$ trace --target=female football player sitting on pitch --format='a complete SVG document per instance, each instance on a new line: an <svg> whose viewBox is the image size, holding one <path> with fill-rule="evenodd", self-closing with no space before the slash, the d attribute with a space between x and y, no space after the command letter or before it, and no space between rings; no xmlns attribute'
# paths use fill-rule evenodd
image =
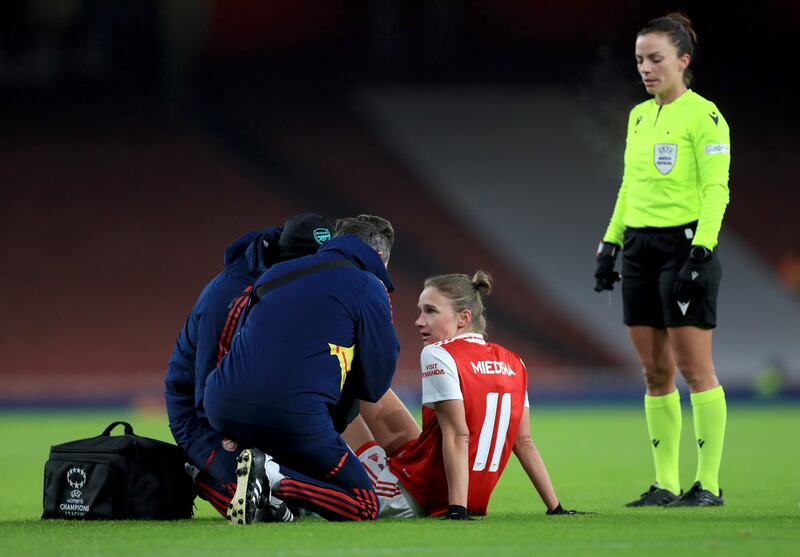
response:
<svg viewBox="0 0 800 557"><path fill-rule="evenodd" d="M491 291L491 276L479 270L472 279L462 274L441 275L426 279L418 304L419 316L416 323L425 345L421 354L423 425L421 433L407 411L390 412L384 404L382 420L373 420L362 404L362 418L357 418L345 436L351 447L360 447L356 453L373 481L380 503L379 517L408 518L420 516L442 516L452 519L468 519L472 515L485 515L491 494L513 450L550 514L579 514L561 507L543 461L531 438L526 369L521 359L514 353L485 339L484 297ZM395 433L394 441L383 450L374 440L366 423L375 424ZM378 439L386 439L384 431Z"/></svg>

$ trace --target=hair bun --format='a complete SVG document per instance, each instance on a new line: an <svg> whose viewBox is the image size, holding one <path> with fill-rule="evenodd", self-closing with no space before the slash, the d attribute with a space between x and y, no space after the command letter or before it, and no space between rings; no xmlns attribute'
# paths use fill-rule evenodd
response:
<svg viewBox="0 0 800 557"><path fill-rule="evenodd" d="M684 14L680 12L671 12L666 15L665 18L670 19L680 25L690 39L693 47L697 45L698 41L697 34L690 19Z"/></svg>
<svg viewBox="0 0 800 557"><path fill-rule="evenodd" d="M488 295L491 293L493 281L490 274L482 270L479 270L474 274L471 282L476 291L483 297Z"/></svg>

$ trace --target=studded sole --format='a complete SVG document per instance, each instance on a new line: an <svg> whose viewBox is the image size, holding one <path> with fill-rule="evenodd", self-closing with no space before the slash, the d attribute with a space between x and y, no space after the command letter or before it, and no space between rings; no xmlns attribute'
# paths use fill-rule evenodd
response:
<svg viewBox="0 0 800 557"><path fill-rule="evenodd" d="M237 483L236 490L227 511L226 517L231 525L242 525L246 524L247 488L249 474L253 460L250 449L245 449L237 458Z"/></svg>

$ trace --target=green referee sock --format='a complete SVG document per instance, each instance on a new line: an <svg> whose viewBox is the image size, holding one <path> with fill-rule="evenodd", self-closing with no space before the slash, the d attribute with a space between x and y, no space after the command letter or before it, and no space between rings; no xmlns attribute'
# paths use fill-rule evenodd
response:
<svg viewBox="0 0 800 557"><path fill-rule="evenodd" d="M691 394L694 425L698 448L698 463L696 480L702 484L703 488L719 496L719 487L718 474L721 461L726 425L726 402L723 389L721 385L709 390Z"/></svg>
<svg viewBox="0 0 800 557"><path fill-rule="evenodd" d="M648 429L656 472L656 481L659 487L678 495L680 491L679 470L679 450L682 422L679 391L677 389L668 395L658 396L645 395L645 410Z"/></svg>

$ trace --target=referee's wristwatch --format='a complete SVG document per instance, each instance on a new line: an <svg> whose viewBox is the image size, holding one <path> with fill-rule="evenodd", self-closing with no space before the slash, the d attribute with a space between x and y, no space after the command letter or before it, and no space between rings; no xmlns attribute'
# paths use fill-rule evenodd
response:
<svg viewBox="0 0 800 557"><path fill-rule="evenodd" d="M706 262L710 260L712 256L713 252L707 248L699 245L696 245L691 247L690 253L690 257L693 261L700 262Z"/></svg>

